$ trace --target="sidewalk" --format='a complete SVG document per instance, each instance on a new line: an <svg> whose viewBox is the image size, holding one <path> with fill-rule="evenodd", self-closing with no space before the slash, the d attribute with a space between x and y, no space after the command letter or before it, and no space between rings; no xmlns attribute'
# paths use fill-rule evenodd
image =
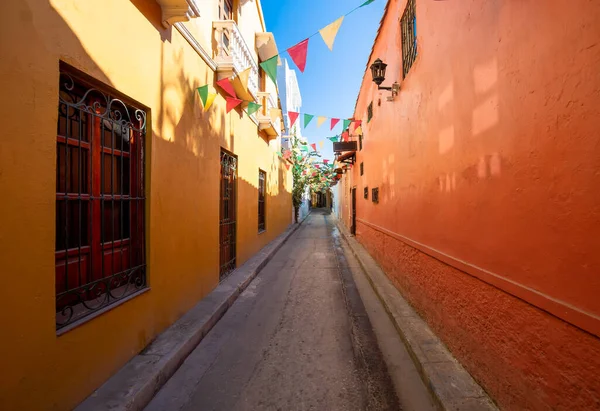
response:
<svg viewBox="0 0 600 411"><path fill-rule="evenodd" d="M183 362L233 304L238 297L275 254L308 217L310 213L297 224L293 224L282 234L266 246L255 255L235 270L208 295L176 322L162 333L140 353L134 357L120 370L74 409L78 411L123 411L142 410L175 372Z"/></svg>
<svg viewBox="0 0 600 411"><path fill-rule="evenodd" d="M385 274L370 255L338 220L336 220L339 231L358 261L394 325L397 331L407 348L423 381L441 410L464 411L475 411L498 410L486 393L464 368L457 361L442 342L432 331L427 324L414 310L393 285Z"/></svg>

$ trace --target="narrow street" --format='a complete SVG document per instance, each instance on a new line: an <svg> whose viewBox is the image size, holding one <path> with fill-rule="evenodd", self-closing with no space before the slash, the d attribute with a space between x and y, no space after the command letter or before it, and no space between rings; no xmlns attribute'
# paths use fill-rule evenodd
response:
<svg viewBox="0 0 600 411"><path fill-rule="evenodd" d="M404 354L406 395L388 373L384 358L393 354L381 352L366 311L377 298L371 298L363 304L353 278L358 266L345 249L332 217L324 210L314 210L299 229L277 253L155 397L145 410L363 410L432 409L431 401L408 356ZM395 351L401 346L400 340L392 341L388 335L382 345L384 351L391 341ZM369 287L365 279L359 287ZM400 405L396 391L403 400Z"/></svg>

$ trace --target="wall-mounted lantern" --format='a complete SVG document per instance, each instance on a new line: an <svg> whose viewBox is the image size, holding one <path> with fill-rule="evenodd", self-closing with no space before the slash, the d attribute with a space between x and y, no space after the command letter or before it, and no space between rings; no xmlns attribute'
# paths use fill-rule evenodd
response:
<svg viewBox="0 0 600 411"><path fill-rule="evenodd" d="M382 60L378 58L373 63L370 67L372 74L373 81L377 84L379 90L390 90L392 93L392 99L399 93L400 85L395 81L391 87L384 87L380 86L385 79L385 74L387 65Z"/></svg>

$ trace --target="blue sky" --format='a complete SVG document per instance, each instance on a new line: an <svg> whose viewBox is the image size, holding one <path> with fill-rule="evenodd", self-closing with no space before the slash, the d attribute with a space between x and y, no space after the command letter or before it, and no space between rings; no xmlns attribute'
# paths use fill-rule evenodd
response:
<svg viewBox="0 0 600 411"><path fill-rule="evenodd" d="M305 72L301 73L293 63L285 50L301 41L361 4L365 0L261 0L264 15L268 32L273 32L282 57L286 58L296 70L303 102L302 112L330 117L347 118L352 116L359 89L370 52L383 11L386 0L378 0L346 16L335 40L333 51L329 51L319 34L309 39L307 62ZM325 139L324 149L320 150L325 158L333 159L332 144L326 137L341 133L341 122L331 131L327 120L320 128L316 128L316 116L302 133L312 144ZM298 123L303 120L300 116Z"/></svg>

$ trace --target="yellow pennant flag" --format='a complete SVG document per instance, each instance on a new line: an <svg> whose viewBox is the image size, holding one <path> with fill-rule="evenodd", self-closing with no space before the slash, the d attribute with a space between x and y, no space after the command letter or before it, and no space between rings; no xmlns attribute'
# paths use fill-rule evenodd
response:
<svg viewBox="0 0 600 411"><path fill-rule="evenodd" d="M282 118L282 111L279 109L275 108L271 108L269 114L272 121L275 122L277 118Z"/></svg>
<svg viewBox="0 0 600 411"><path fill-rule="evenodd" d="M217 95L217 93L215 93L209 92L208 95L206 102L204 106L204 111L207 111L211 106L214 100Z"/></svg>
<svg viewBox="0 0 600 411"><path fill-rule="evenodd" d="M363 126L359 126L355 129L354 134L358 135L362 135L363 134L362 127Z"/></svg>
<svg viewBox="0 0 600 411"><path fill-rule="evenodd" d="M238 77L245 91L246 90L247 92L248 88L248 83L249 77L251 70L251 68L250 67L246 69L238 74Z"/></svg>
<svg viewBox="0 0 600 411"><path fill-rule="evenodd" d="M318 143L320 148L322 149L324 144L324 141L319 141L319 143Z"/></svg>
<svg viewBox="0 0 600 411"><path fill-rule="evenodd" d="M325 121L327 118L328 117L320 116L317 119L317 128L321 126Z"/></svg>
<svg viewBox="0 0 600 411"><path fill-rule="evenodd" d="M332 51L335 38L344 18L344 15L332 23L325 27L319 31L324 41L330 50Z"/></svg>

